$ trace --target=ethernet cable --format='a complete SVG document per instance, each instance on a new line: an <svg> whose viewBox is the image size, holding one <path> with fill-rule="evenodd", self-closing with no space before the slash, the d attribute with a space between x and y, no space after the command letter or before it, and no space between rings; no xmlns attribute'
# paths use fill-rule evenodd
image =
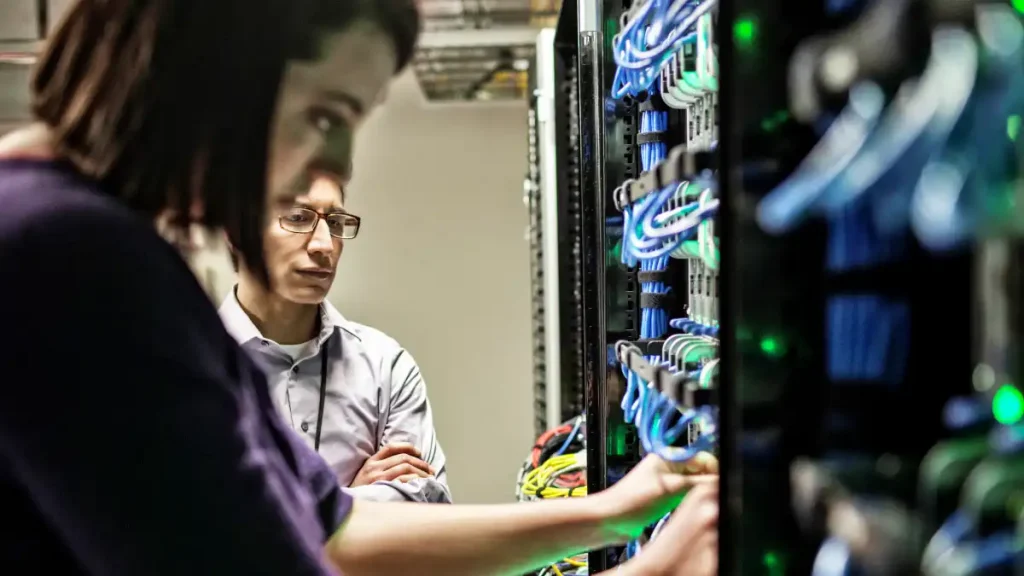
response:
<svg viewBox="0 0 1024 576"><path fill-rule="evenodd" d="M701 41L698 23L717 4L717 0L706 0L699 2L688 0L677 0L670 3L665 0L649 0L637 4L621 30L613 39L613 50L617 67L613 83L612 97L618 99L628 95L637 96L650 90L661 76L661 70L665 63L683 44Z"/></svg>
<svg viewBox="0 0 1024 576"><path fill-rule="evenodd" d="M587 495L587 486L583 484L569 488L557 486L556 482L559 477L568 474L586 471L586 456L585 451L553 457L526 474L522 483L521 493L526 497L553 498L575 497Z"/></svg>
<svg viewBox="0 0 1024 576"><path fill-rule="evenodd" d="M1024 111L1024 24L1010 12L1010 6L989 5L979 9L976 16L979 42L985 56L985 66L980 69L970 97L970 111L962 115L956 128L958 137L928 161L912 194L910 217L912 229L923 244L934 250L948 249L968 239L972 233L992 215L997 222L1001 215L990 210L986 201L992 189L999 190L998 184L1014 179L1012 163L998 151L1000 138L993 142L992 135L998 133L1009 118ZM1013 142L1003 142L1003 147L1011 147Z"/></svg>
<svg viewBox="0 0 1024 576"><path fill-rule="evenodd" d="M577 496L585 493L586 480L585 457L584 418L579 416L541 434L517 475L516 494L517 500L523 501L545 497L558 497ZM565 454L569 449L580 450L571 454ZM524 492L524 486L529 489Z"/></svg>
<svg viewBox="0 0 1024 576"><path fill-rule="evenodd" d="M792 228L812 212L835 213L852 202L893 170L897 162L907 159L908 152L914 158L925 158L944 144L955 121L962 114L963 104L973 88L977 67L977 47L968 33L955 29L939 29L933 36L931 57L921 78L904 86L891 107L886 111L883 93L877 85L864 81L851 89L848 105L797 170L762 201L758 209L758 221L765 230L779 234ZM906 170L901 163L897 176L916 178L921 165L918 160L918 170ZM899 211L885 210L889 215Z"/></svg>

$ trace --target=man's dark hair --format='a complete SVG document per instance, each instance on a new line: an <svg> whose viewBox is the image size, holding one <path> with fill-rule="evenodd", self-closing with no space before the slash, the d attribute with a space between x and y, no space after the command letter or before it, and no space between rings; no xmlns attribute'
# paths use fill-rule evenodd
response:
<svg viewBox="0 0 1024 576"><path fill-rule="evenodd" d="M203 225L224 228L236 251L258 278L269 283L262 247L271 120L287 61L317 59L322 38L364 19L377 24L394 40L401 70L411 59L420 25L414 0L122 0L76 0L49 41L32 81L34 115L52 129L57 154L86 176L96 179L107 192L150 218L168 209L179 215L189 215L193 200L203 201Z"/></svg>

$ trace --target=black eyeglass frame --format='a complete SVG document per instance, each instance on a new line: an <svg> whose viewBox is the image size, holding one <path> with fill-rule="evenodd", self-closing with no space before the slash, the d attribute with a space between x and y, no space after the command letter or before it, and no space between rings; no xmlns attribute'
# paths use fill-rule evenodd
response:
<svg viewBox="0 0 1024 576"><path fill-rule="evenodd" d="M346 240L353 239L357 237L361 227L361 217L344 211L335 211L327 213L322 213L307 207L297 206L291 209L292 212L299 210L313 214L315 217L308 230L296 230L288 228L289 223L286 223L285 218L288 214L281 214L278 218L278 224L284 230L291 233L302 234L309 234L315 231L321 220L334 216L342 216L353 219L355 223L355 231L349 236L335 234L328 225L329 232L332 237ZM348 226L343 226L343 229L348 228Z"/></svg>

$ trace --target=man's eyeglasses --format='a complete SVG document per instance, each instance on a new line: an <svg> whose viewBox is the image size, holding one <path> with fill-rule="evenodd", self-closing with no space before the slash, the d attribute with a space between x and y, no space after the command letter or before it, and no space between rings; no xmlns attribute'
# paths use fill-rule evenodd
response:
<svg viewBox="0 0 1024 576"><path fill-rule="evenodd" d="M312 209L301 207L294 207L287 211L279 217L279 224L281 228L288 232L304 234L313 232L322 218L326 222L331 236L341 239L351 239L357 237L362 219L357 216L341 212L322 214Z"/></svg>

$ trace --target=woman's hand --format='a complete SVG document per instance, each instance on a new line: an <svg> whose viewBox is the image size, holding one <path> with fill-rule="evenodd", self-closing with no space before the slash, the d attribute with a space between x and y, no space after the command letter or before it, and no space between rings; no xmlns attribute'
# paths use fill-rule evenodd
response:
<svg viewBox="0 0 1024 576"><path fill-rule="evenodd" d="M672 464L655 455L649 455L618 483L604 491L594 495L593 499L600 499L610 528L622 543L639 536L646 527L656 522L677 507L688 489L703 485L714 485L717 495L718 471L718 461L711 454L701 453L684 464Z"/></svg>
<svg viewBox="0 0 1024 576"><path fill-rule="evenodd" d="M639 555L622 566L621 572L630 576L716 576L718 571L718 539L719 493L718 484L704 483L693 488L660 531L654 541L644 546Z"/></svg>

